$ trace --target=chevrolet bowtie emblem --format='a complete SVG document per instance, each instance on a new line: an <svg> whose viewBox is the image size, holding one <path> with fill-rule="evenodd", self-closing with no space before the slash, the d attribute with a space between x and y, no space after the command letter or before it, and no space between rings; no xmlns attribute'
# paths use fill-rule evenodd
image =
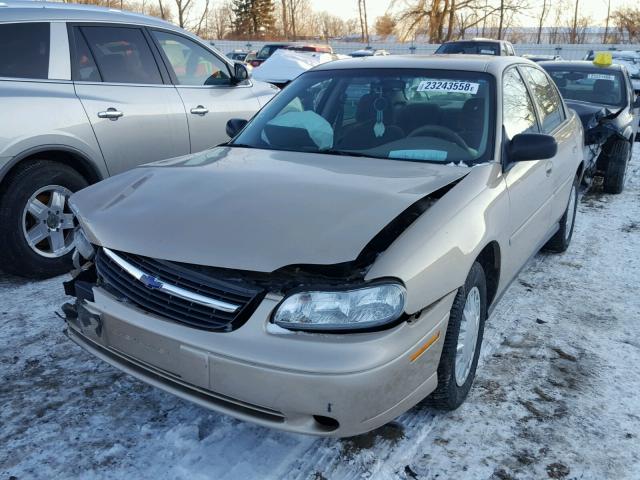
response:
<svg viewBox="0 0 640 480"><path fill-rule="evenodd" d="M143 274L140 278L140 281L148 288L153 289L157 289L162 288L163 284L164 283L157 278L147 274Z"/></svg>

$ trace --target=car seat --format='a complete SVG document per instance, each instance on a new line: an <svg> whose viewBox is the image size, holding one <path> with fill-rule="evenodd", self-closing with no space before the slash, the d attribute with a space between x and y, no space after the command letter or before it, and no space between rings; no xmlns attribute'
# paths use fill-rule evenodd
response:
<svg viewBox="0 0 640 480"><path fill-rule="evenodd" d="M437 105L425 103L413 103L405 106L398 114L398 126L404 130L408 135L415 130L426 125L439 125L441 120L441 110Z"/></svg>
<svg viewBox="0 0 640 480"><path fill-rule="evenodd" d="M362 96L359 101L356 109L355 118L356 123L345 128L341 136L336 143L338 148L349 149L368 149L403 138L405 135L403 130L397 126L393 124L393 107L391 102L387 98L383 96L385 105L382 111L383 123L385 127L384 135L376 137L374 130L374 126L377 120L377 112L375 106L375 101L380 95L369 93Z"/></svg>
<svg viewBox="0 0 640 480"><path fill-rule="evenodd" d="M460 135L465 141L469 147L476 149L479 147L484 130L484 111L483 107L484 103L484 98L472 98L467 100L466 99L460 114Z"/></svg>
<svg viewBox="0 0 640 480"><path fill-rule="evenodd" d="M619 93L615 91L615 85L612 80L598 79L594 82L593 89L594 97L600 101L604 103L611 104L616 104L620 102L620 98Z"/></svg>

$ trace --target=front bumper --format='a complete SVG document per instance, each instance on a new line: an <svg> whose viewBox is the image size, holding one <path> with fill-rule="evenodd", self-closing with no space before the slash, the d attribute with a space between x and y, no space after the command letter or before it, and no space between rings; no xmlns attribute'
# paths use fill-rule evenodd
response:
<svg viewBox="0 0 640 480"><path fill-rule="evenodd" d="M236 331L225 333L202 331L161 319L132 306L120 302L99 287L93 287L93 300L78 300L74 313L67 311L68 336L87 351L145 382L211 409L263 425L295 432L327 436L353 436L383 425L413 406L434 390L437 385L437 368L455 291L420 313L418 318L385 331L367 333L338 335L294 333L273 328L268 322L269 315L279 301L278 297L267 295L247 323ZM425 343L437 336L437 340L417 357Z"/></svg>

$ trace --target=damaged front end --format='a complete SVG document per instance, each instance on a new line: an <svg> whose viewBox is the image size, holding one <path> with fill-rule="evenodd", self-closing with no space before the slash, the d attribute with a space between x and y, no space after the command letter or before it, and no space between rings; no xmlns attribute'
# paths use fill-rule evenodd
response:
<svg viewBox="0 0 640 480"><path fill-rule="evenodd" d="M77 298L74 304L66 303L63 308L68 320L85 324L95 322L82 306L85 300L93 302L93 286L101 288L120 301L162 318L198 329L221 332L235 331L247 321L267 294L281 298L281 302L274 311L272 322L291 330L334 332L343 331L371 331L390 327L407 318L404 312L404 287L398 279L380 279L365 282L365 277L378 256L384 252L408 227L460 181L462 177L412 203L371 239L353 261L325 265L315 264L298 264L285 266L270 272L263 272L208 266L158 259L92 245L79 228L74 261L76 268L72 273L73 278L64 284L66 294ZM353 313L365 300L370 311L377 308L378 319L355 321ZM309 305L323 303L324 313L332 308L333 321L326 315L316 322L308 315ZM343 324L338 325L335 320L337 313L344 314ZM387 313L378 313L386 307L385 301L393 304ZM358 315L367 315L365 308Z"/></svg>
<svg viewBox="0 0 640 480"><path fill-rule="evenodd" d="M575 101L567 100L566 102L569 107L576 111L581 121L584 131L584 144L583 149L585 162L584 181L587 185L591 185L594 176L598 175L604 168L603 164L606 160L607 148L612 142L620 139L625 140L616 123L616 119L624 109L613 111L606 107Z"/></svg>

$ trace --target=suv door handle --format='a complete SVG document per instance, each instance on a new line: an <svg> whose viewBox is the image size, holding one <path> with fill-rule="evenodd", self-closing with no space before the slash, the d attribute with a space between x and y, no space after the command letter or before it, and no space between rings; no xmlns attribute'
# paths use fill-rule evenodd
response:
<svg viewBox="0 0 640 480"><path fill-rule="evenodd" d="M546 167L546 175L547 177L551 176L553 169L553 163L551 162L547 162Z"/></svg>
<svg viewBox="0 0 640 480"><path fill-rule="evenodd" d="M123 116L123 113L119 111L114 108L110 107L106 111L98 112L97 116L100 118L107 119L114 121Z"/></svg>
<svg viewBox="0 0 640 480"><path fill-rule="evenodd" d="M202 115L202 116L208 113L209 111L207 108L201 105L199 105L196 107L191 109L190 112L191 114Z"/></svg>

